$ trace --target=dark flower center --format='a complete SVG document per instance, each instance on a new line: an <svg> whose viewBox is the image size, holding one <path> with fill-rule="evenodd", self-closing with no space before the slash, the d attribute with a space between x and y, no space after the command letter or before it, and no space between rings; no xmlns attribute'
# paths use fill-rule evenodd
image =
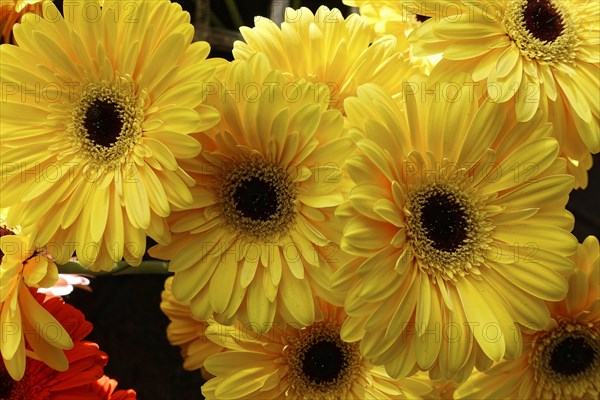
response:
<svg viewBox="0 0 600 400"><path fill-rule="evenodd" d="M439 250L449 252L454 252L462 245L467 237L467 233L468 224L464 207L454 199L450 198L444 193L432 193L425 201L421 209L421 223L426 232L426 236L434 243L434 247Z"/></svg>
<svg viewBox="0 0 600 400"><path fill-rule="evenodd" d="M320 322L299 331L300 335L296 335L296 331L288 337L289 345L285 351L290 368L289 372L291 388L295 394L290 397L306 399L337 399L348 398L346 394L355 381L362 367L362 358L358 342L352 343L342 341L340 337L340 326L336 323L329 322L324 324Z"/></svg>
<svg viewBox="0 0 600 400"><path fill-rule="evenodd" d="M15 385L15 382L8 373L3 366L0 369L0 399L4 400L5 399L10 399L13 389Z"/></svg>
<svg viewBox="0 0 600 400"><path fill-rule="evenodd" d="M306 377L317 384L334 382L345 369L347 363L342 349L333 341L324 340L313 343L305 352L302 364L302 370Z"/></svg>
<svg viewBox="0 0 600 400"><path fill-rule="evenodd" d="M220 190L223 221L236 228L239 233L250 237L254 240L264 240L285 233L292 226L295 219L295 209L296 187L285 170L276 164L262 161L242 161L232 166L230 170L223 176Z"/></svg>
<svg viewBox="0 0 600 400"><path fill-rule="evenodd" d="M96 144L107 148L116 143L121 133L123 125L123 120L121 116L120 108L114 103L106 100L96 99L89 106L86 112L83 125L86 129L90 139Z"/></svg>
<svg viewBox="0 0 600 400"><path fill-rule="evenodd" d="M542 41L553 42L563 33L563 29L564 27L561 15L557 11L550 0L528 0L523 12L524 21L527 29L534 37Z"/></svg>
<svg viewBox="0 0 600 400"><path fill-rule="evenodd" d="M416 14L415 15L417 21L422 23L426 21L432 17Z"/></svg>
<svg viewBox="0 0 600 400"><path fill-rule="evenodd" d="M550 354L549 365L554 372L567 377L571 377L584 372L592 367L598 355L593 346L583 337L566 337L558 343L553 346Z"/></svg>
<svg viewBox="0 0 600 400"><path fill-rule="evenodd" d="M237 210L245 217L255 220L265 221L277 213L279 207L278 194L271 183L257 177L251 177L250 179L241 181L236 189L233 195Z"/></svg>
<svg viewBox="0 0 600 400"><path fill-rule="evenodd" d="M0 362L0 400L23 400L31 398L31 394L28 389L27 372L25 375L20 381L15 381L10 375L4 366L3 362Z"/></svg>
<svg viewBox="0 0 600 400"><path fill-rule="evenodd" d="M139 143L143 129L143 122L145 117L144 102L137 94L135 85L125 77L121 77L114 82L91 82L81 87L78 98L72 110L72 121L67 128L73 148L92 169L98 171L90 174L98 177L104 176L104 172L122 167Z"/></svg>

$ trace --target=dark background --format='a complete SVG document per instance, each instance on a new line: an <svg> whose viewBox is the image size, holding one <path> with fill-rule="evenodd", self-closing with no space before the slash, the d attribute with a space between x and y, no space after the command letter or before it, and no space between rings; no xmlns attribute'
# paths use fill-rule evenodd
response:
<svg viewBox="0 0 600 400"><path fill-rule="evenodd" d="M77 289L64 299L83 311L87 319L94 324L94 330L88 339L97 342L102 350L109 354L109 363L105 370L106 374L118 380L121 388L134 388L140 400L178 400L201 399L202 379L198 371L191 372L183 370L179 349L169 345L165 333L168 320L159 309L160 297L166 275L122 275L93 278L91 283L92 293ZM580 241L592 234L600 237L600 214L597 207L600 207L600 154L594 157L594 167L590 172L588 189L573 191L568 207L575 216L576 222L574 233ZM268 15L270 1L239 2L242 20L249 26L253 26L253 16L258 15ZM224 25L234 28L223 1L212 1L213 12ZM347 13L347 8L339 1L301 1L302 5L315 11L320 4L327 4L331 7L337 7ZM210 56L231 59L231 52L214 50ZM184 8L194 15L195 9L192 1L180 1Z"/></svg>

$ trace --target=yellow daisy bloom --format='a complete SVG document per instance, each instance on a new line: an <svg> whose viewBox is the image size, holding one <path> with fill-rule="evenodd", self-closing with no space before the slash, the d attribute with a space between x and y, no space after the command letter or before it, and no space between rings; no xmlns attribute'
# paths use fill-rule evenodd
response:
<svg viewBox="0 0 600 400"><path fill-rule="evenodd" d="M396 380L390 378L382 367L372 365L361 356L358 343L347 343L340 339L340 328L346 316L341 308L319 301L319 317L312 325L300 329L286 324L276 325L271 332L257 335L240 324L230 327L212 323L206 333L210 339L226 348L224 352L208 357L205 362L206 369L216 377L203 384L202 392L206 399L312 399L350 400L420 399L432 389L425 379L415 377Z"/></svg>
<svg viewBox="0 0 600 400"><path fill-rule="evenodd" d="M343 0L344 4L353 7L358 7L360 10L360 15L363 16L374 29L378 37L386 35L393 35L397 40L397 46L409 59L411 64L415 66L424 74L429 75L432 70L441 58L441 54L435 54L427 56L417 56L412 53L412 46L408 41L408 35L413 31L429 18L429 17L413 13L403 7L403 3L408 3L404 1L355 0Z"/></svg>
<svg viewBox="0 0 600 400"><path fill-rule="evenodd" d="M527 344L521 357L513 361L502 361L485 373L474 374L470 381L460 386L455 393L456 399L496 399L500 398L545 399L553 400L566 399L598 399L600 395L600 278L599 243L597 237L589 236L578 248L575 259L578 268L569 281L569 291L564 301L549 304L553 320L550 329L528 335L524 339Z"/></svg>
<svg viewBox="0 0 600 400"><path fill-rule="evenodd" d="M201 321L193 317L189 304L185 304L179 301L173 296L171 287L173 278L169 277L165 282L165 287L161 295L161 300L160 307L164 314L169 318L170 322L167 328L167 337L171 345L181 347L181 354L184 360L183 368L190 371L200 369L205 379L210 379L203 367L206 357L220 352L224 350L222 346L215 344L206 337L205 332L209 325L209 321Z"/></svg>
<svg viewBox="0 0 600 400"><path fill-rule="evenodd" d="M554 134L561 146L561 151L570 162L569 171L578 169L576 187L584 187L588 180L579 178L591 167L590 153L600 152L600 48L597 43L600 32L600 3L596 0L534 0L478 1L444 0L440 1L418 0L411 5L434 17L412 33L410 39L416 54L421 55L443 52L443 58L435 72L451 79L452 71L461 70L470 72L474 80L486 88L490 97L497 102L514 101L517 117L521 122L531 119L541 105L555 124Z"/></svg>
<svg viewBox="0 0 600 400"><path fill-rule="evenodd" d="M0 226L0 326L2 327L0 349L6 370L14 380L21 380L25 371L26 357L32 357L42 361L52 368L61 371L68 370L68 361L63 351L74 347L69 335L57 320L35 300L29 288L50 287L58 280L58 270L52 259L41 250L37 249L26 235L15 234L5 226Z"/></svg>
<svg viewBox="0 0 600 400"><path fill-rule="evenodd" d="M332 283L334 289L347 292L345 308L349 316L342 329L342 339L350 341L361 340L361 352L375 364L384 364L391 377L406 376L418 369L429 370L432 379L466 379L474 366L481 370L504 357L514 358L521 353L521 325L542 330L551 320L544 300L561 300L567 291L566 276L573 271L573 263L566 257L576 251L577 241L570 233L574 217L564 209L574 178L562 173L565 161L558 158L558 143L547 135L550 127L539 113L527 123L519 123L506 108L491 102L484 102L479 109L464 87L451 102L424 101L408 92L402 106L374 84L359 88L357 98L348 99L345 105L353 134L361 153L346 161L349 173L356 185L350 192L348 201L337 209L336 215L347 220L340 247L356 258L335 273Z"/></svg>
<svg viewBox="0 0 600 400"><path fill-rule="evenodd" d="M179 166L180 160L198 155L202 146L189 133L209 128L221 118L216 110L202 105L206 81L212 77L215 62L204 61L210 49L206 42L192 43L193 31L189 14L170 1L118 0L104 3L102 8L97 1L65 1L63 18L53 3L45 5L43 18L28 13L13 31L20 46L4 45L0 47L1 65L0 76L3 92L0 108L2 173L0 207L11 207L8 223L19 222L24 232L35 235L32 241L56 245L51 252L59 263L67 262L75 250L81 263L94 269L110 269L123 258L132 265L138 265L145 251L146 234L163 244L170 240L165 218L174 206L184 207L192 203L191 187L195 182Z"/></svg>
<svg viewBox="0 0 600 400"><path fill-rule="evenodd" d="M29 12L39 15L42 15L44 3L52 0L2 0L0 3L0 44L15 43L12 31L14 24L19 23L23 15Z"/></svg>
<svg viewBox="0 0 600 400"><path fill-rule="evenodd" d="M174 272L173 295L181 302L191 301L194 317L205 321L213 315L218 322L228 325L238 318L252 323L258 331L268 330L277 310L289 324L311 325L314 319L313 291L335 302L328 291L328 282L339 259L336 244L341 232L333 220L334 208L343 202L349 180L344 173L345 158L355 149L351 140L346 137L342 115L338 110L328 110L329 95L326 87L299 80L289 81L278 71L272 71L265 56L257 53L247 61L234 61L226 73L224 82L211 90L206 102L220 111L224 118L213 128L196 136L205 150L197 157L185 163L185 168L198 183L193 190L194 204L192 208L172 214L168 219L173 241L167 246L157 245L149 251L152 256L171 260L169 269Z"/></svg>
<svg viewBox="0 0 600 400"><path fill-rule="evenodd" d="M267 18L257 17L254 28L244 27L239 28L245 41L235 41L233 51L235 59L246 60L256 52L266 54L273 68L289 74L291 79L300 78L327 86L331 93L330 107L338 109L343 112L343 100L349 96L354 96L359 85L369 82L378 83L395 95L401 92L404 78L411 74L411 69L408 61L396 47L396 39L389 35L376 40L373 32L366 20L354 13L345 19L339 10L321 6L314 14L305 7L295 10L288 7L285 12L285 20L280 27Z"/></svg>

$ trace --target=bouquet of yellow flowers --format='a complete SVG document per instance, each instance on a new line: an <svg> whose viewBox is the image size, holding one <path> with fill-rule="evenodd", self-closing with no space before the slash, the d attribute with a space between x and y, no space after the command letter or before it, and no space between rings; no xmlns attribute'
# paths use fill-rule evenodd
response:
<svg viewBox="0 0 600 400"><path fill-rule="evenodd" d="M240 26L241 37L233 43L231 61L211 55L210 39L178 3L165 0L2 0L0 60L0 247L1 399L135 399L135 390L116 390L116 382L103 374L108 356L85 337L92 329L81 312L65 302L52 290L68 271L95 275L156 267L167 276L160 306L170 321L166 334L170 343L181 348L184 369L203 373L202 396L209 399L597 399L600 393L600 276L598 239L591 235L580 243L572 233L575 220L566 207L571 191L596 185L588 179L593 154L600 152L600 2L596 0L345 0L354 12L345 14L337 8L282 7L277 17L255 17L254 27Z"/></svg>

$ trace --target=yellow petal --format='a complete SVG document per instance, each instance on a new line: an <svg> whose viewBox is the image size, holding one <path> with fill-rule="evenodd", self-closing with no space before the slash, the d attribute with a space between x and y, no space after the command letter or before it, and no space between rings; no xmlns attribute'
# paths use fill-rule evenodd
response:
<svg viewBox="0 0 600 400"><path fill-rule="evenodd" d="M257 267L259 262L259 258L258 254L254 255L254 254L250 255L246 254L246 257L244 257L241 273L240 280L242 287L247 287L253 280L256 273ZM280 269L280 266L275 266Z"/></svg>
<svg viewBox="0 0 600 400"><path fill-rule="evenodd" d="M251 367L242 369L234 370L235 372L231 373L224 379L220 383L217 387L215 393L216 397L222 399L233 399L248 398L252 393L260 390L266 380L269 376L262 367Z"/></svg>
<svg viewBox="0 0 600 400"><path fill-rule="evenodd" d="M206 284L212 276L214 271L218 264L220 257L208 257L189 268L175 273L172 286L174 295L178 300L183 302L188 301L198 294L201 289L205 287ZM206 302L210 305L208 292Z"/></svg>
<svg viewBox="0 0 600 400"><path fill-rule="evenodd" d="M478 110L474 117L472 122L468 129L460 154L458 158L459 167L467 167L478 162L487 150L496 139L502 129L505 116L505 112L502 106L490 101L485 101Z"/></svg>
<svg viewBox="0 0 600 400"><path fill-rule="evenodd" d="M262 275L259 279L255 279L248 287L247 292L247 305L248 319L253 330L259 332L266 332L271 328L276 308L274 302L269 301L264 289Z"/></svg>
<svg viewBox="0 0 600 400"><path fill-rule="evenodd" d="M503 77L507 76L509 72L513 69L517 62L520 56L520 52L513 42L510 47L507 48L499 58L497 64L496 69L496 73L497 77Z"/></svg>
<svg viewBox="0 0 600 400"><path fill-rule="evenodd" d="M397 302L397 307L390 321L386 331L386 338L392 338L397 337L408 327L408 321L410 321L415 309L418 299L418 285L415 284L416 273L412 273L412 277L405 279L403 284L399 292L403 294L401 300Z"/></svg>
<svg viewBox="0 0 600 400"><path fill-rule="evenodd" d="M523 80L515 97L517 120L520 121L530 121L538 111L540 103L542 89L540 85L539 81L533 79L524 73L523 76Z"/></svg>
<svg viewBox="0 0 600 400"><path fill-rule="evenodd" d="M150 207L147 192L142 179L136 167L129 167L124 172L123 190L125 207L130 221L136 228L143 229L147 229L150 223Z"/></svg>
<svg viewBox="0 0 600 400"><path fill-rule="evenodd" d="M107 224L110 200L109 201L110 190L106 188L104 189L96 189L92 195L91 202L88 206L94 210L91 214L90 226L91 232L91 237L93 241L98 242L101 240Z"/></svg>
<svg viewBox="0 0 600 400"><path fill-rule="evenodd" d="M31 347L34 352L38 355L41 360L51 368L60 371L66 371L69 367L69 363L63 349L55 347L46 340L41 340L33 326L26 324L25 327L25 337L27 338L27 342ZM53 334L52 335L56 334L54 326L49 326L45 331L48 335Z"/></svg>
<svg viewBox="0 0 600 400"><path fill-rule="evenodd" d="M167 195L161 183L152 169L146 166L141 166L139 169L139 173L143 180L147 190L150 206L155 213L161 217L167 217L170 213L170 208Z"/></svg>
<svg viewBox="0 0 600 400"><path fill-rule="evenodd" d="M197 235L189 243L189 244L176 254L174 254L169 266L169 271L174 272L182 271L200 262L204 257L215 253L215 247L225 245L218 240L221 238L222 234L218 229L214 229L205 233L204 235ZM205 263L209 260L203 260L202 263Z"/></svg>
<svg viewBox="0 0 600 400"><path fill-rule="evenodd" d="M417 363L421 369L428 370L434 365L440 353L442 340L446 340L442 336L443 328L442 330L441 309L442 305L434 287L430 292L431 297L426 300L421 296L420 302L425 301L430 302L430 310L429 321L425 322L427 329L422 329L417 321L417 336L415 339L416 345L415 351ZM417 312L417 320L418 322L418 310Z"/></svg>
<svg viewBox="0 0 600 400"><path fill-rule="evenodd" d="M73 343L68 333L56 319L41 305L36 301L31 293L25 285L21 285L19 292L19 300L23 307L24 313L24 318L30 325L34 327L37 335L50 344L60 349L69 349L73 348ZM52 337L48 333L48 327L52 327Z"/></svg>
<svg viewBox="0 0 600 400"><path fill-rule="evenodd" d="M23 268L23 277L28 286L36 286L43 278L46 275L48 267L48 259L44 256L38 255L33 258L28 259Z"/></svg>
<svg viewBox="0 0 600 400"><path fill-rule="evenodd" d="M447 379L454 377L465 364L469 358L472 350L472 333L467 324L463 309L459 306L453 311L445 310L446 320L446 326L443 331L446 337L443 341L442 353L440 357L440 365L442 372ZM456 292L452 290L452 295L458 297Z"/></svg>
<svg viewBox="0 0 600 400"><path fill-rule="evenodd" d="M499 192L506 189L517 186L523 183L530 181L543 172L555 162L559 149L558 143L552 138L544 138L530 142L526 145L518 148L504 159L496 168L501 172L501 178L484 186L485 194L493 192Z"/></svg>
<svg viewBox="0 0 600 400"><path fill-rule="evenodd" d="M208 357L205 361L204 366L210 373L216 376L223 376L228 374L232 371L231 366L243 366L261 364L265 362L273 362L273 356L265 353L241 351L232 350L230 351L222 352L216 355Z"/></svg>
<svg viewBox="0 0 600 400"><path fill-rule="evenodd" d="M532 207L537 207L541 208L553 201L558 201L568 195L573 183L572 177L568 175L552 175L531 182L498 198L495 202L507 207L510 210L521 210ZM497 218L500 220L507 217L503 214L499 214Z"/></svg>
<svg viewBox="0 0 600 400"><path fill-rule="evenodd" d="M3 358L7 360L13 359L18 351L19 347L23 345L23 330L20 307L17 302L14 312L12 311L7 301L1 305L2 309L0 316L0 320L3 326L2 333L1 353ZM23 370L18 372L22 377ZM18 295L16 292L11 299ZM24 366L24 359L23 361L23 368Z"/></svg>
<svg viewBox="0 0 600 400"><path fill-rule="evenodd" d="M364 329L365 321L366 317L356 317L348 316L343 323L340 332L340 336L344 341L351 342L355 342L362 339L365 333Z"/></svg>
<svg viewBox="0 0 600 400"><path fill-rule="evenodd" d="M21 341L14 356L10 359L3 359L5 368L13 380L19 381L23 378L25 370L26 358L26 351L24 341Z"/></svg>
<svg viewBox="0 0 600 400"><path fill-rule="evenodd" d="M141 77L137 83L138 87L145 88L150 90L159 84L161 79L167 74L171 72L176 60L180 58L186 48L189 44L186 41L184 36L180 33L172 33L162 40L150 59L147 60Z"/></svg>
<svg viewBox="0 0 600 400"><path fill-rule="evenodd" d="M236 258L233 254L226 253L221 259L210 280L209 293L211 305L216 313L221 313L225 310L230 299L231 293L236 280L238 265Z"/></svg>
<svg viewBox="0 0 600 400"><path fill-rule="evenodd" d="M510 282L517 286L529 294L541 299L549 301L557 301L561 300L565 297L568 288L567 281L557 273L536 262L531 262L523 261L510 264L497 264L490 261L489 265Z"/></svg>
<svg viewBox="0 0 600 400"><path fill-rule="evenodd" d="M419 289L419 299L417 303L415 324L416 324L415 328L417 336L420 337L425 331L429 322L431 307L439 306L435 304L431 304L431 287L428 275L421 271L418 275L418 281L420 282Z"/></svg>
<svg viewBox="0 0 600 400"><path fill-rule="evenodd" d="M282 278L279 286L281 299L283 304L294 319L303 326L311 325L314 321L315 315L313 298L308 281L305 279L296 279L288 268L282 267Z"/></svg>
<svg viewBox="0 0 600 400"><path fill-rule="evenodd" d="M494 341L490 341L486 335L486 327L491 326L498 327L499 323L492 308L487 302L485 295L485 291L475 287L468 278L462 278L457 281L456 286L462 302L467 320L471 327L471 330L477 342L485 354L491 359L495 361L500 361L504 355L506 347L505 340L503 336ZM465 340L468 338L462 338L459 340Z"/></svg>
<svg viewBox="0 0 600 400"><path fill-rule="evenodd" d="M494 239L516 246L515 250L518 260L528 262L536 262L535 256L537 249L550 250L559 254L570 255L576 251L577 245L577 241L574 236L564 229L548 225L519 223L510 226L506 225L501 225L497 227L493 234Z"/></svg>

